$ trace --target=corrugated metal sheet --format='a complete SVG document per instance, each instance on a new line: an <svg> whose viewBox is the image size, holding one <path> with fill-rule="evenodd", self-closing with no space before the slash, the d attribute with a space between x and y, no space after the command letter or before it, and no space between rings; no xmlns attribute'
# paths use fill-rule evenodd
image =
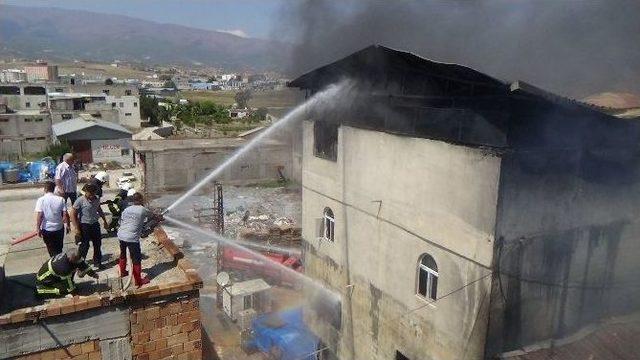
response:
<svg viewBox="0 0 640 360"><path fill-rule="evenodd" d="M132 134L129 130L118 124L98 119L86 120L81 117L76 118L61 122L53 125L52 128L54 134L58 137L94 127L107 129L125 134Z"/></svg>

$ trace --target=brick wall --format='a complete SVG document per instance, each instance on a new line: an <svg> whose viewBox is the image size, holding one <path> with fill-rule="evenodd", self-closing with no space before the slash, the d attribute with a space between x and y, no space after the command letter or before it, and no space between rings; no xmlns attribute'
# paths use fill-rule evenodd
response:
<svg viewBox="0 0 640 360"><path fill-rule="evenodd" d="M189 298L176 301L169 301L157 304L148 304L132 310L130 317L131 324L132 352L134 360L158 360L162 359L189 360L202 360L202 338L199 305L197 295Z"/></svg>
<svg viewBox="0 0 640 360"><path fill-rule="evenodd" d="M61 359L84 360L101 360L101 353L98 341L93 340L82 343L70 345L62 348L54 349L30 354L16 359L20 360L50 360Z"/></svg>

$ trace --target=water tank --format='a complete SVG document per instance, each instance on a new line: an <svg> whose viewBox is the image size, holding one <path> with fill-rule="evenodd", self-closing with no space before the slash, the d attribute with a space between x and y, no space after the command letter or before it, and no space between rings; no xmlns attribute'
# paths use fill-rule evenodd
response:
<svg viewBox="0 0 640 360"><path fill-rule="evenodd" d="M17 169L6 169L4 172L4 181L8 183L16 183L18 182L19 174L19 170Z"/></svg>

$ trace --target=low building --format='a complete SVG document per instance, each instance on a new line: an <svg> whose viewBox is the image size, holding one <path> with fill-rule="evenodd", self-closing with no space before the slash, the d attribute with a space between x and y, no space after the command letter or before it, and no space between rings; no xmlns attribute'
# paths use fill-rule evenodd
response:
<svg viewBox="0 0 640 360"><path fill-rule="evenodd" d="M109 162L113 161L123 164L132 164L134 159L130 146L130 142L132 134L129 130L118 124L94 118L88 114L81 114L79 117L54 124L52 128L55 141L63 140L68 142L72 147L79 160L84 163L103 162Z"/></svg>
<svg viewBox="0 0 640 360"><path fill-rule="evenodd" d="M39 110L46 109L48 104L47 88L41 85L21 84L7 84L5 85L0 85L0 98L7 107L14 110Z"/></svg>
<svg viewBox="0 0 640 360"><path fill-rule="evenodd" d="M27 82L27 78L25 70L13 69L5 69L0 72L0 83L16 83Z"/></svg>
<svg viewBox="0 0 640 360"><path fill-rule="evenodd" d="M191 90L220 90L221 88L220 83L216 81L217 82L197 82L191 83L190 82Z"/></svg>
<svg viewBox="0 0 640 360"><path fill-rule="evenodd" d="M113 104L106 101L106 95L100 94L76 93L59 93L53 92L49 94L49 106L53 124L54 124L77 117L81 114L90 114L95 118L114 123L119 124L120 114L117 108Z"/></svg>
<svg viewBox="0 0 640 360"><path fill-rule="evenodd" d="M202 359L203 336L199 306L199 292L202 287L202 281L196 271L161 229L157 229L150 237L153 241L142 241L142 247L146 256L143 262L144 269L151 279L150 283L140 288L126 287L128 278L120 278L117 266L110 265L99 271L100 279L95 281L87 276L80 278L76 277L77 293L72 297L44 300L34 297L35 274L43 263L49 258L44 245L20 244L0 252L0 359L103 359L107 360L178 359ZM105 256L117 257L119 252L117 239L108 237L102 246Z"/></svg>
<svg viewBox="0 0 640 360"><path fill-rule="evenodd" d="M557 96L522 82L506 83L462 65L436 62L381 46L372 46L294 79L289 85L315 93L348 77L355 89L332 100L337 106L346 98L349 105L311 116L303 124L302 233L306 274L333 291L341 303L328 310L322 300L306 308L305 319L333 356L343 359L494 359L518 350L528 351L572 342L579 333L592 331L612 319L633 319L640 310L640 290L632 286L639 271L640 206L640 123L610 116L584 104ZM617 358L631 359L638 353L627 349L616 351ZM632 326L632 333L620 333L618 337L638 336Z"/></svg>
<svg viewBox="0 0 640 360"><path fill-rule="evenodd" d="M52 142L51 131L51 118L48 111L32 110L5 111L0 111L0 159L21 158L28 154L44 152Z"/></svg>
<svg viewBox="0 0 640 360"><path fill-rule="evenodd" d="M219 138L217 139L192 139L134 140L130 142L136 154L136 164L141 167L144 180L145 191L150 194L156 194L171 190L182 190L193 184L221 164L236 151L247 143L245 139L235 138ZM219 176L218 180L227 183L243 183L279 179L281 173L288 178L291 171L291 144L279 141L264 141L232 164Z"/></svg>
<svg viewBox="0 0 640 360"><path fill-rule="evenodd" d="M26 74L27 81L31 83L44 82L54 82L58 81L59 74L57 65L49 65L45 62L32 65L28 65L23 68Z"/></svg>

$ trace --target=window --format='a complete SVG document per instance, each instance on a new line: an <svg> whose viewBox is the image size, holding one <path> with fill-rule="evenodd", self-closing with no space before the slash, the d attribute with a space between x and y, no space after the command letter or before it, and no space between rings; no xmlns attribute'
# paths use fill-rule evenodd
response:
<svg viewBox="0 0 640 360"><path fill-rule="evenodd" d="M338 124L320 121L314 121L314 155L318 157L333 161L337 161Z"/></svg>
<svg viewBox="0 0 640 360"><path fill-rule="evenodd" d="M121 149L121 156L128 156L130 153L130 149Z"/></svg>
<svg viewBox="0 0 640 360"><path fill-rule="evenodd" d="M244 307L245 310L254 308L253 307L253 296L251 295L247 295L243 297Z"/></svg>
<svg viewBox="0 0 640 360"><path fill-rule="evenodd" d="M0 118L0 122L7 122L10 120L7 118Z"/></svg>
<svg viewBox="0 0 640 360"><path fill-rule="evenodd" d="M72 114L61 114L61 118L64 120L67 120L72 118Z"/></svg>
<svg viewBox="0 0 640 360"><path fill-rule="evenodd" d="M108 89L104 89L103 92L105 95L109 95L109 90Z"/></svg>
<svg viewBox="0 0 640 360"><path fill-rule="evenodd" d="M133 102L133 107L137 107L138 105L138 103L137 102Z"/></svg>
<svg viewBox="0 0 640 360"><path fill-rule="evenodd" d="M62 88L55 88L55 92L62 92L65 90Z"/></svg>
<svg viewBox="0 0 640 360"><path fill-rule="evenodd" d="M112 101L111 106L115 108L117 104L115 103L117 102L113 102Z"/></svg>
<svg viewBox="0 0 640 360"><path fill-rule="evenodd" d="M125 90L125 95L129 96L133 93L132 92L131 90Z"/></svg>
<svg viewBox="0 0 640 360"><path fill-rule="evenodd" d="M31 122L34 120L30 118L26 118L25 117L24 122Z"/></svg>
<svg viewBox="0 0 640 360"><path fill-rule="evenodd" d="M133 114L131 113L125 113L125 116L130 116Z"/></svg>
<svg viewBox="0 0 640 360"><path fill-rule="evenodd" d="M25 102L25 107L30 108L31 107L31 103L29 102Z"/></svg>
<svg viewBox="0 0 640 360"><path fill-rule="evenodd" d="M418 285L417 294L426 299L437 300L438 269L435 261L431 255L423 254L420 259L418 274Z"/></svg>
<svg viewBox="0 0 640 360"><path fill-rule="evenodd" d="M334 242L335 228L335 219L333 211L328 207L324 209L323 224L323 238Z"/></svg>
<svg viewBox="0 0 640 360"><path fill-rule="evenodd" d="M0 95L20 95L20 88L16 86L0 86Z"/></svg>
<svg viewBox="0 0 640 360"><path fill-rule="evenodd" d="M42 118L39 118L35 119L35 122L43 122L43 119Z"/></svg>
<svg viewBox="0 0 640 360"><path fill-rule="evenodd" d="M124 102L119 102L119 107L122 108L124 107Z"/></svg>
<svg viewBox="0 0 640 360"><path fill-rule="evenodd" d="M36 86L25 86L23 90L25 96L26 95L46 95L46 90L44 87Z"/></svg>
<svg viewBox="0 0 640 360"><path fill-rule="evenodd" d="M410 360L410 359L399 351L396 351L396 353L395 360Z"/></svg>

